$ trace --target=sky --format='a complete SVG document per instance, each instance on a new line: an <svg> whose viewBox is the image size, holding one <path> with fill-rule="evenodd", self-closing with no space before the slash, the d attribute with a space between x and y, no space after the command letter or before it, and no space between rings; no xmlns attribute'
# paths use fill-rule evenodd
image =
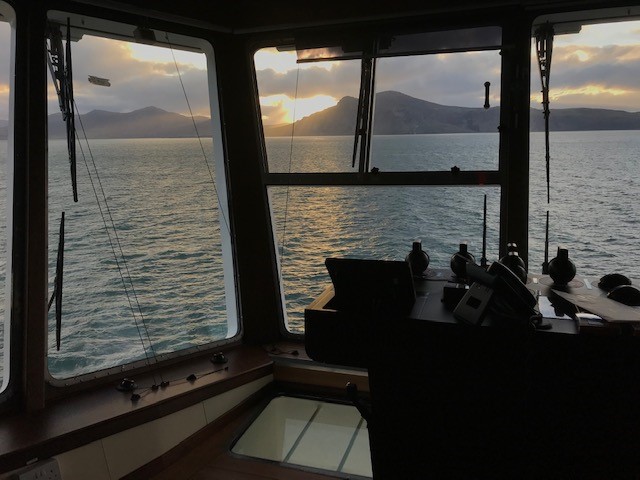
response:
<svg viewBox="0 0 640 480"><path fill-rule="evenodd" d="M206 64L205 55L98 38L85 35L80 41L72 43L75 97L79 112L83 114L95 109L124 112L152 106L183 114L189 114L187 99L195 115L209 115ZM604 25L584 26L579 34L561 35L555 37L551 75L551 108L588 107L621 109L640 112L640 25L638 21ZM255 61L264 124L287 123L336 104L344 95L358 97L360 67L358 60L297 64L295 52L278 52L274 48L256 52ZM490 101L492 105L499 105L498 93L500 57L497 51L460 54L447 54L379 59L376 80L377 91L397 90L415 97L441 104L481 108L484 102L484 82L491 81ZM9 24L0 23L0 120L8 118L9 78ZM537 65L532 66L532 106L540 108L540 82ZM88 74L109 79L112 87L101 87L87 82ZM50 114L58 111L55 92L50 85ZM181 78L187 93L186 100L181 85ZM177 70L171 53L177 57Z"/></svg>

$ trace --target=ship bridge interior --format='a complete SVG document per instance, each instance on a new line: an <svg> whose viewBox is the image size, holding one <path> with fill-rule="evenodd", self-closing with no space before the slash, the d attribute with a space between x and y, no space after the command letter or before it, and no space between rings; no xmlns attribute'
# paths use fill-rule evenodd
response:
<svg viewBox="0 0 640 480"><path fill-rule="evenodd" d="M634 223L633 179L612 166L590 176L585 157L563 164L568 142L609 155L615 149L636 150L620 135L599 142L591 130L638 132L640 125L624 98L633 88L616 85L607 90L625 112L555 109L553 66L564 64L600 79L610 72L585 67L594 52L586 42L575 55L563 54L563 39L596 25L626 25L640 19L640 6L624 0L299 1L0 0L0 188L2 325L0 333L0 478L117 479L175 479L638 478L640 438L640 307L609 298L598 278L613 271L633 277L635 235L617 227ZM601 220L587 199L573 206L571 222L558 219L566 198L601 196L601 178L618 185L630 201ZM640 27L628 27L617 49L606 43L608 58L628 80ZM594 250L579 222L592 223L625 241L619 258ZM567 252L555 243L574 239L565 230L584 240L583 270L550 278ZM562 183L565 173L582 187L579 193ZM523 263L515 269L504 267L506 256ZM327 257L360 257L347 265ZM424 93L408 89L410 77Z"/></svg>

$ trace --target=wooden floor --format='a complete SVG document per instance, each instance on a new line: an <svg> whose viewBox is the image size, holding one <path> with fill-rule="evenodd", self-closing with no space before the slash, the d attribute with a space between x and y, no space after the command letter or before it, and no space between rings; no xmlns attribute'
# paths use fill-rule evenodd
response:
<svg viewBox="0 0 640 480"><path fill-rule="evenodd" d="M241 412L227 416L185 442L179 450L160 459L152 465L148 465L123 478L127 480L141 479L158 480L315 480L346 479L345 476L325 475L284 466L270 462L239 457L230 452L232 442L239 436L250 421L264 406L263 401L252 405L243 407Z"/></svg>

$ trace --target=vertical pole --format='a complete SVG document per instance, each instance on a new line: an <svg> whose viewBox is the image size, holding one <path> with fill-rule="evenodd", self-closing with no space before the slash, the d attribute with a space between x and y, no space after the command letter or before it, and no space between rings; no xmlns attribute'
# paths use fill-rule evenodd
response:
<svg viewBox="0 0 640 480"><path fill-rule="evenodd" d="M266 154L261 140L258 97L247 92L256 92L253 63L251 59L252 52L243 39L230 37L216 42L215 56L219 91L209 93L213 95L219 94L224 146L226 154L230 221L235 258L239 303L244 342L248 344L260 344L273 343L281 338L281 324L276 320L284 317L276 259L276 249L269 210L268 193L262 177L266 170Z"/></svg>
<svg viewBox="0 0 640 480"><path fill-rule="evenodd" d="M500 256L506 255L506 244L511 241L521 246L521 257L528 264L529 167L529 117L531 33L532 18L523 13L519 14L513 13L503 28L500 129L500 159L501 185Z"/></svg>
<svg viewBox="0 0 640 480"><path fill-rule="evenodd" d="M21 245L12 281L16 306L12 311L12 320L21 326L22 359L21 384L22 406L25 411L34 412L45 407L45 380L47 345L47 290L48 286L47 257L48 224L47 203L48 174L47 169L47 78L45 44L46 11L40 0L28 2L16 25L16 77L21 79L15 82L15 162L16 166L14 219L14 245ZM19 277L16 271L22 267L27 273Z"/></svg>

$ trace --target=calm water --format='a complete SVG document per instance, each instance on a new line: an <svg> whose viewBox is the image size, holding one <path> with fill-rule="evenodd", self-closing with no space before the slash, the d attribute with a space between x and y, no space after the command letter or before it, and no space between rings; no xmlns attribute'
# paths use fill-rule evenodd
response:
<svg viewBox="0 0 640 480"><path fill-rule="evenodd" d="M121 364L131 360L202 345L227 336L227 324L216 196L198 141L193 139L92 140L90 146L99 176L100 184L90 161L86 167L79 152L78 171L78 204L72 201L65 141L52 141L49 145L50 166L49 185L49 295L53 290L60 215L65 210L65 230L62 347L58 353L55 348L54 307L49 314L49 369L54 376L65 377ZM91 184L100 192L105 191L108 206L101 200L99 208ZM212 159L212 151L206 151L208 158ZM102 217L107 219L107 230Z"/></svg>
<svg viewBox="0 0 640 480"><path fill-rule="evenodd" d="M66 210L66 234L62 349L56 353L52 308L50 319L49 366L53 376L68 377L144 357L140 339L157 354L197 346L227 335L218 210L212 185L197 140L95 140L90 143L148 332L137 330L84 163L78 165L80 202L72 206L65 143L50 142L50 293L53 285L60 212ZM483 196L488 198L488 258L495 261L498 251L499 189L495 187L370 187L271 187L270 192L290 328L301 330L304 307L329 283L323 264L325 257L351 255L402 260L416 237L421 239L434 267L446 267L460 240L469 242L470 251L480 258ZM639 132L572 132L552 135L552 196L550 242L552 254L559 244L568 247L580 275L593 278L617 270L640 280L640 270L634 256L640 207L635 200L640 193ZM497 134L378 136L374 142L373 164L384 170L448 169L455 164L464 169L497 169ZM267 139L271 171L351 171L351 137L329 137L286 139ZM530 271L539 272L543 257L546 202L543 134L531 135ZM5 166L6 142L0 142L0 165ZM0 198L5 198L4 172L0 177ZM1 246L6 240L4 222L0 222ZM0 254L0 274L4 275L4 254ZM142 321L133 299L135 316Z"/></svg>

